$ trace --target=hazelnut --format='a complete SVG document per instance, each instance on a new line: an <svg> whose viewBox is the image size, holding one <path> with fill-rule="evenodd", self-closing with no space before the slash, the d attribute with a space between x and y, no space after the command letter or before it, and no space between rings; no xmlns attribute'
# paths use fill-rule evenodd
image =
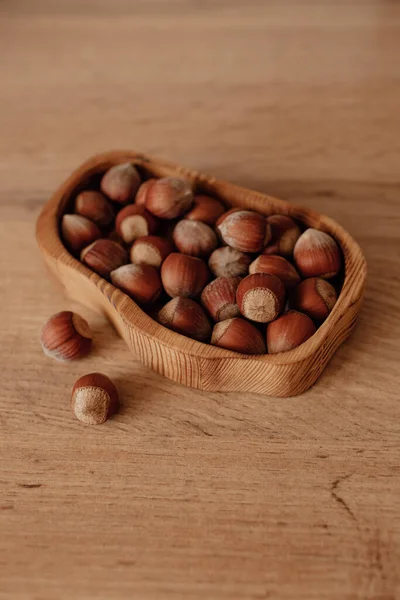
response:
<svg viewBox="0 0 400 600"><path fill-rule="evenodd" d="M201 297L201 302L215 321L220 321L240 316L240 312L236 302L236 290L241 280L240 277L219 277L207 285L203 290Z"/></svg>
<svg viewBox="0 0 400 600"><path fill-rule="evenodd" d="M264 250L263 254L276 254L288 257L292 255L295 244L302 233L300 228L293 219L285 215L278 215L270 215L267 220L271 228L271 239Z"/></svg>
<svg viewBox="0 0 400 600"><path fill-rule="evenodd" d="M112 381L106 376L100 373L92 373L80 377L76 382L72 390L71 405L74 415L82 422L88 425L102 424L113 414L117 411L118 405L118 393L116 388Z"/></svg>
<svg viewBox="0 0 400 600"><path fill-rule="evenodd" d="M140 176L136 168L130 163L125 163L123 164L115 165L106 171L101 180L100 186L102 191L107 197L116 202L121 204L125 204L133 200L141 182Z"/></svg>
<svg viewBox="0 0 400 600"><path fill-rule="evenodd" d="M158 224L158 220L142 206L138 206L135 204L130 204L122 209L117 215L115 223L117 234L128 244L140 237L150 235L156 232Z"/></svg>
<svg viewBox="0 0 400 600"><path fill-rule="evenodd" d="M178 333L203 342L209 340L211 333L211 326L202 307L194 301L188 298L177 297L169 301L159 312L157 318L160 324Z"/></svg>
<svg viewBox="0 0 400 600"><path fill-rule="evenodd" d="M113 284L127 294L136 302L141 305L146 305L151 304L157 300L160 295L162 290L159 272L154 266L146 265L126 264L111 272L110 277Z"/></svg>
<svg viewBox="0 0 400 600"><path fill-rule="evenodd" d="M174 219L184 214L191 207L193 200L193 195L190 183L186 180L177 178L165 177L154 181L152 185L147 189L145 205L150 212L160 218L165 219Z"/></svg>
<svg viewBox="0 0 400 600"><path fill-rule="evenodd" d="M260 252L268 242L271 234L269 225L265 217L258 213L247 210L237 210L235 208L233 212L228 211L229 214L222 215L217 222L217 228L222 239L226 244L243 252L254 253Z"/></svg>
<svg viewBox="0 0 400 600"><path fill-rule="evenodd" d="M70 311L62 311L52 316L44 325L42 329L40 339L43 351L48 356L60 361L68 361L83 357L90 352L92 341L92 332L87 322L79 315Z"/></svg>
<svg viewBox="0 0 400 600"><path fill-rule="evenodd" d="M183 297L195 297L199 295L209 280L209 272L207 267L203 260L188 255L177 253L171 253L164 261L161 268L161 277L164 288L168 295L172 297L180 296Z"/></svg>
<svg viewBox="0 0 400 600"><path fill-rule="evenodd" d="M114 241L107 239L99 239L84 249L81 254L81 261L102 277L108 278L111 272L124 264L128 262L128 258L127 253L121 245Z"/></svg>
<svg viewBox="0 0 400 600"><path fill-rule="evenodd" d="M238 306L242 315L251 320L262 323L266 323L275 319L283 311L285 300L285 289L280 279L274 275L265 273L257 273L246 276L240 283L238 287L236 297Z"/></svg>
<svg viewBox="0 0 400 600"><path fill-rule="evenodd" d="M332 310L337 300L337 294L333 286L326 280L319 278L310 278L304 280L296 287L290 300L290 307L304 313L314 320L319 323L325 320Z"/></svg>
<svg viewBox="0 0 400 600"><path fill-rule="evenodd" d="M219 217L225 212L225 207L220 201L205 195L194 195L193 205L189 212L183 217L186 219L204 222L209 225L214 225Z"/></svg>
<svg viewBox="0 0 400 600"><path fill-rule="evenodd" d="M301 280L299 275L293 265L281 256L273 255L260 255L250 264L249 271L250 274L259 273L269 273L276 276L280 279L287 290L294 288Z"/></svg>
<svg viewBox="0 0 400 600"><path fill-rule="evenodd" d="M231 277L232 276L242 276L247 275L249 266L252 260L251 256L228 246L224 246L215 250L211 255L208 262L209 268L216 277L221 276Z"/></svg>
<svg viewBox="0 0 400 600"><path fill-rule="evenodd" d="M268 352L272 354L289 351L297 347L306 341L316 332L316 328L312 320L306 315L294 310L290 310L279 317L274 321L268 324L266 333Z"/></svg>
<svg viewBox="0 0 400 600"><path fill-rule="evenodd" d="M66 214L62 216L61 227L61 231L63 239L66 245L72 252L77 253L83 248L101 237L101 232L95 223L94 223L85 217L78 215Z"/></svg>
<svg viewBox="0 0 400 600"><path fill-rule="evenodd" d="M208 257L211 253L218 245L218 240L214 231L206 224L200 221L182 219L176 225L173 232L173 240L178 250L183 253L198 257Z"/></svg>
<svg viewBox="0 0 400 600"><path fill-rule="evenodd" d="M226 218L232 214L239 212L240 212L245 209L243 209L238 207L234 207L226 211L219 216L216 221L215 225L218 230L219 225L226 219L224 218Z"/></svg>
<svg viewBox="0 0 400 600"><path fill-rule="evenodd" d="M159 268L165 259L173 250L173 244L167 239L155 236L145 236L137 239L133 244L130 253L131 262L137 264L147 264Z"/></svg>
<svg viewBox="0 0 400 600"><path fill-rule="evenodd" d="M341 267L341 256L339 248L336 242L331 236L326 233L313 228L309 228L300 236L295 245L294 250L294 259L297 267L300 273L304 278L313 277L321 277L324 279L328 279L336 275L339 271Z"/></svg>
<svg viewBox="0 0 400 600"><path fill-rule="evenodd" d="M211 338L211 344L223 348L245 354L262 354L266 353L265 343L262 335L255 326L244 319L240 318L233 318L218 322L214 327Z"/></svg>
<svg viewBox="0 0 400 600"><path fill-rule="evenodd" d="M135 200L135 204L138 206L144 206L145 204L148 190L150 187L156 180L155 178L151 178L141 184L136 194Z"/></svg>
<svg viewBox="0 0 400 600"><path fill-rule="evenodd" d="M86 190L77 195L75 199L75 213L85 217L89 219L101 227L110 225L114 218L114 212L111 204L102 193L92 190Z"/></svg>

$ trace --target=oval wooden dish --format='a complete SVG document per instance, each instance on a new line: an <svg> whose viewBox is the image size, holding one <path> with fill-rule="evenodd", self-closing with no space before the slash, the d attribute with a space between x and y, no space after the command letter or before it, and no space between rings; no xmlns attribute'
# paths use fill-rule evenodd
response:
<svg viewBox="0 0 400 600"><path fill-rule="evenodd" d="M331 219L312 211L269 196L208 177L195 171L129 151L115 151L101 154L88 160L74 172L45 205L37 221L37 240L49 269L62 284L68 296L101 313L107 315L136 357L155 371L181 384L208 391L248 391L284 397L297 395L308 389L317 379L340 344L349 336L359 314L366 277L366 263L360 248L347 232ZM70 254L61 241L59 227L61 216L66 212L77 192L94 181L111 166L129 161L135 164L142 173L148 176L176 176L190 178L197 191L203 191L223 200L226 205L249 208L266 215L280 213L289 215L309 226L325 231L335 238L343 251L345 270L343 285L337 303L328 318L309 340L292 351L273 355L245 355L195 341L166 329L141 310L133 300L78 261Z"/></svg>

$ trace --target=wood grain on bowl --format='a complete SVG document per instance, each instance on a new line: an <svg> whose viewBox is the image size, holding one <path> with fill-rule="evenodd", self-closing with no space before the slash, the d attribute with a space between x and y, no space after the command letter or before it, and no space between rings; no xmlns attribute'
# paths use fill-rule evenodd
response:
<svg viewBox="0 0 400 600"><path fill-rule="evenodd" d="M107 315L136 357L151 368L169 378L185 385L208 391L249 391L285 397L302 393L315 382L340 344L348 337L355 324L360 309L366 277L366 263L359 246L343 228L331 219L308 209L299 207L279 199L213 178L177 165L129 151L115 151L97 155L80 166L54 194L44 207L37 221L37 241L50 270L63 285L68 296L99 312ZM307 226L327 232L336 240L342 252L344 265L344 281L339 297L330 315L313 336L299 347L287 352L271 355L245 355L202 343L166 329L148 315L128 296L74 258L63 245L60 236L60 219L72 204L76 193L91 181L98 179L110 166L130 162L142 173L155 178L171 176L188 178L197 194L205 193L222 200L227 206L254 210L265 215L283 214L292 217Z"/></svg>

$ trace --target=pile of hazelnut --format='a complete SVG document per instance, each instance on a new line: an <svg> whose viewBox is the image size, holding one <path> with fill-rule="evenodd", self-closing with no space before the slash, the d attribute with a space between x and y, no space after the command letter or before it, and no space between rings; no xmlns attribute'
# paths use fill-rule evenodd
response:
<svg viewBox="0 0 400 600"><path fill-rule="evenodd" d="M61 223L61 234L66 247L88 267L123 291L162 325L185 336L223 348L247 354L279 353L291 350L309 339L330 313L337 299L338 278L342 265L342 255L336 242L329 234L313 228L305 229L289 216L277 214L266 217L252 210L237 208L227 210L221 200L202 194L194 193L190 181L171 177L143 179L137 168L129 163L111 167L102 177L97 188L81 191L74 199L73 214L64 214Z"/></svg>

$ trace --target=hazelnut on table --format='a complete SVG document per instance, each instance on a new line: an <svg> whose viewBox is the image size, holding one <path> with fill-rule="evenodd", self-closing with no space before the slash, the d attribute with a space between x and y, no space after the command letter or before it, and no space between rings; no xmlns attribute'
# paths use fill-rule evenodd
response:
<svg viewBox="0 0 400 600"><path fill-rule="evenodd" d="M117 411L119 402L117 389L111 380L106 376L100 373L93 373L82 376L78 379L75 384L72 391L71 404L72 410L77 419L85 424L90 425L102 424Z"/></svg>
<svg viewBox="0 0 400 600"><path fill-rule="evenodd" d="M92 343L92 333L87 321L77 314L70 311L62 311L50 317L41 330L40 340L43 351L46 355L60 361L69 361L81 358L89 353Z"/></svg>

